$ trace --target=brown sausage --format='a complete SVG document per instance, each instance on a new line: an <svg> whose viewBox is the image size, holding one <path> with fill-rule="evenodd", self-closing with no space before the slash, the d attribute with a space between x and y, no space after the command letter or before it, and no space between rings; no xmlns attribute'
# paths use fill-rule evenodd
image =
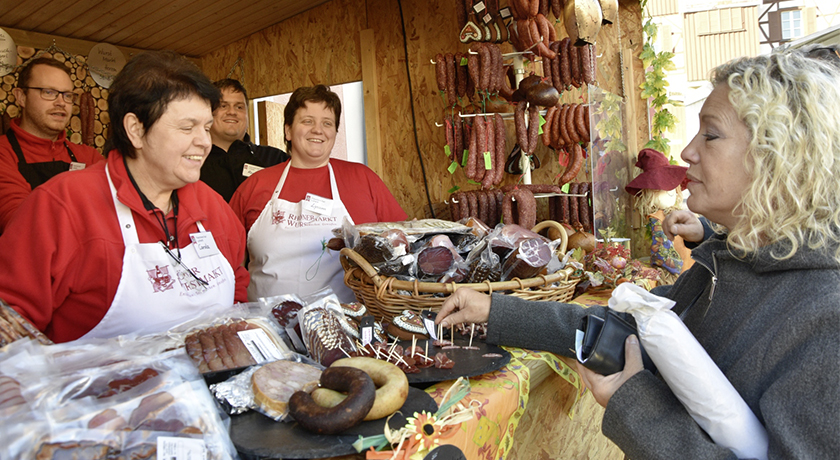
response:
<svg viewBox="0 0 840 460"><path fill-rule="evenodd" d="M556 19L560 19L562 17L563 13L563 4L562 0L551 0L551 8L552 12Z"/></svg>
<svg viewBox="0 0 840 460"><path fill-rule="evenodd" d="M590 60L591 56L589 48L589 43L579 48L580 52L580 57L582 70L582 74L583 82L588 85L592 83L593 79L591 75L592 68Z"/></svg>
<svg viewBox="0 0 840 460"><path fill-rule="evenodd" d="M481 222L487 224L488 220L489 205L486 194L484 194L482 190L477 190L472 192L476 197L478 204L478 210L477 217Z"/></svg>
<svg viewBox="0 0 840 460"><path fill-rule="evenodd" d="M556 185L552 184L510 184L504 186L500 188L502 192L510 192L517 189L525 189L530 191L533 193L562 193L560 187Z"/></svg>
<svg viewBox="0 0 840 460"><path fill-rule="evenodd" d="M465 193L469 208L469 211L466 217L478 217L479 212L479 208L478 201L475 191L468 191L463 193Z"/></svg>
<svg viewBox="0 0 840 460"><path fill-rule="evenodd" d="M516 223L514 219L513 212L513 206L512 202L513 196L513 192L509 192L504 194L504 198L502 208L502 218L505 225Z"/></svg>
<svg viewBox="0 0 840 460"><path fill-rule="evenodd" d="M289 401L289 412L298 424L310 431L320 434L336 434L356 425L362 421L373 406L376 396L376 388L370 377L362 370L350 367L329 367L322 372L320 379L320 386L349 394L342 402L332 408L326 408L318 405L309 393L302 391L294 392Z"/></svg>
<svg viewBox="0 0 840 460"><path fill-rule="evenodd" d="M565 89L572 85L571 69L570 64L570 53L571 41L569 37L564 37L560 43L560 57L561 55L560 70L561 80Z"/></svg>
<svg viewBox="0 0 840 460"><path fill-rule="evenodd" d="M456 95L457 91L456 82L456 71L454 61L454 55L451 53L446 53L444 57L446 64L446 74L447 78L446 83L446 90L447 102L449 106L454 106L456 103Z"/></svg>
<svg viewBox="0 0 840 460"><path fill-rule="evenodd" d="M581 141L581 140L574 122L574 116L576 109L577 104L570 104L565 121L566 125L565 129L569 137L573 143L577 143Z"/></svg>
<svg viewBox="0 0 840 460"><path fill-rule="evenodd" d="M553 79L551 71L553 66L554 58L550 59L544 56L542 60L543 78L548 82L553 82Z"/></svg>
<svg viewBox="0 0 840 460"><path fill-rule="evenodd" d="M571 155L569 165L560 180L560 185L564 184L573 180L578 174L582 166L584 161L582 148L578 144L574 144L570 150Z"/></svg>
<svg viewBox="0 0 840 460"><path fill-rule="evenodd" d="M468 53L467 57L468 63L468 73L474 89L480 89L480 63L479 56L475 54Z"/></svg>
<svg viewBox="0 0 840 460"><path fill-rule="evenodd" d="M516 201L517 213L517 219L516 223L523 228L530 229L536 225L536 210L537 210L535 197L530 190L520 188L511 192L513 197Z"/></svg>
<svg viewBox="0 0 840 460"><path fill-rule="evenodd" d="M495 140L495 149L496 147L494 166L495 170L494 179L494 185L498 185L502 181L504 173L504 166L507 152L506 143L506 131L504 121L502 117L498 112L494 116L494 121L495 127L494 132L496 137Z"/></svg>
<svg viewBox="0 0 840 460"><path fill-rule="evenodd" d="M450 162L454 160L457 156L456 151L455 133L453 119L451 114L447 113L444 118L444 125L446 144L449 148L449 156Z"/></svg>
<svg viewBox="0 0 840 460"><path fill-rule="evenodd" d="M456 94L460 97L465 97L467 94L467 88L469 79L467 67L461 65L461 60L465 57L463 53L459 52L454 55L456 74L457 90Z"/></svg>
<svg viewBox="0 0 840 460"><path fill-rule="evenodd" d="M454 222L459 220L460 208L459 209L460 201L456 199L457 192L454 193L449 196L449 200L450 220Z"/></svg>
<svg viewBox="0 0 840 460"><path fill-rule="evenodd" d="M534 31L532 28L533 19L529 18L517 22L517 29L520 35L520 38L524 46L523 51L531 48L536 44L539 39L539 35L534 35Z"/></svg>
<svg viewBox="0 0 840 460"><path fill-rule="evenodd" d="M591 84L597 84L597 61L596 44L593 43L588 46L590 54L591 76L592 79Z"/></svg>
<svg viewBox="0 0 840 460"><path fill-rule="evenodd" d="M529 117L528 138L528 145L530 150L526 152L530 154L534 153L539 142L539 131L540 119L539 108L536 104L529 107Z"/></svg>
<svg viewBox="0 0 840 460"><path fill-rule="evenodd" d="M503 68L501 60L503 59L499 49L498 45L487 45L490 56L490 68L489 91L496 94L501 88L503 76L499 69Z"/></svg>
<svg viewBox="0 0 840 460"><path fill-rule="evenodd" d="M577 229L580 224L579 217L579 206L578 197L574 196L569 197L570 220L569 224L574 228ZM571 183L569 189L569 194L573 195L577 195L579 192L579 183Z"/></svg>
<svg viewBox="0 0 840 460"><path fill-rule="evenodd" d="M556 211L558 199L560 197L552 196L548 200L549 220L554 221L558 221Z"/></svg>
<svg viewBox="0 0 840 460"><path fill-rule="evenodd" d="M539 12L540 0L530 0L529 5L529 16L532 17L536 17Z"/></svg>
<svg viewBox="0 0 840 460"><path fill-rule="evenodd" d="M463 128L462 130L463 124L462 119L459 113L456 113L453 117L453 134L454 138L455 148L453 152L453 161L460 162L462 158L464 149Z"/></svg>
<svg viewBox="0 0 840 460"><path fill-rule="evenodd" d="M562 109L562 105L560 106L556 106L556 109L554 117L552 121L553 125L551 129L552 138L551 141L551 146L556 150L562 148L564 144L562 140L562 136L561 132L562 130L561 117Z"/></svg>
<svg viewBox="0 0 840 460"><path fill-rule="evenodd" d="M446 65L444 56L442 53L438 53L435 57L436 65L435 63L436 76L436 80L439 91L445 92L446 88L446 81L447 77L446 72Z"/></svg>
<svg viewBox="0 0 840 460"><path fill-rule="evenodd" d="M560 221L565 223L570 224L570 197L564 194L559 197L560 199L559 205L560 207L559 217Z"/></svg>
<svg viewBox="0 0 840 460"><path fill-rule="evenodd" d="M517 141L519 143L521 151L528 151L528 133L525 118L525 113L527 108L527 104L525 101L521 101L516 104L516 107L514 117L516 131Z"/></svg>
<svg viewBox="0 0 840 460"><path fill-rule="evenodd" d="M488 214L487 221L484 222L492 228L499 222L499 212L497 208L497 204L496 199L494 192L486 190L481 192L486 196L488 207Z"/></svg>
<svg viewBox="0 0 840 460"><path fill-rule="evenodd" d="M486 149L490 162L491 169L486 169L486 164L483 156L480 160L481 167L485 167L485 174L482 183L482 188L486 190L490 188L495 182L495 174L496 170L495 165L495 154L496 156L495 141L496 137L495 132L495 124L493 120L482 121L485 125ZM486 223L486 220L481 220Z"/></svg>
<svg viewBox="0 0 840 460"><path fill-rule="evenodd" d="M586 104L585 108L584 117L585 129L587 133L589 133L591 128L590 127L590 106Z"/></svg>
<svg viewBox="0 0 840 460"><path fill-rule="evenodd" d="M553 125L553 118L556 112L557 108L556 106L552 106L547 109L545 117L546 122L543 126L543 131L542 140L543 144L547 146L551 145L551 129Z"/></svg>
<svg viewBox="0 0 840 460"><path fill-rule="evenodd" d="M555 53L549 49L549 43L550 29L554 29L553 28L542 15L537 15L536 18L531 21L531 34L537 36L535 40L539 40L538 49L540 55L552 59L556 57L556 53Z"/></svg>
<svg viewBox="0 0 840 460"><path fill-rule="evenodd" d="M593 231L592 224L591 210L589 203L590 196L588 194L591 184L588 182L583 182L580 187L579 193L587 196L580 197L579 208L579 219L584 230L591 233Z"/></svg>
<svg viewBox="0 0 840 460"><path fill-rule="evenodd" d="M492 74L492 54L487 45L481 44L484 45L479 48L480 62L480 80L479 91L490 91L490 78Z"/></svg>
<svg viewBox="0 0 840 460"><path fill-rule="evenodd" d="M549 0L540 0L539 5L539 11L538 15L548 15L549 13Z"/></svg>
<svg viewBox="0 0 840 460"><path fill-rule="evenodd" d="M555 41L550 44L550 49L556 53L555 59L551 60L552 68L552 84L559 93L565 90L565 86L562 82L562 78L560 72L560 63L562 57L560 51L560 41Z"/></svg>
<svg viewBox="0 0 840 460"><path fill-rule="evenodd" d="M81 94L79 103L80 107L80 116L82 124L81 130L82 140L85 145L94 146L95 134L94 130L95 116L95 103L92 95L89 91Z"/></svg>
<svg viewBox="0 0 840 460"><path fill-rule="evenodd" d="M582 142L589 142L590 138L589 134L586 128L584 120L585 106L581 104L576 104L575 115L574 113L575 123L575 127L577 131Z"/></svg>
<svg viewBox="0 0 840 460"><path fill-rule="evenodd" d="M561 108L560 117L560 125L559 125L562 144L568 148L572 145L572 141L567 131L567 127L566 120L568 115L569 109L569 104L563 104Z"/></svg>
<svg viewBox="0 0 840 460"><path fill-rule="evenodd" d="M486 170L484 166L484 153L487 149L486 125L483 119L476 117L473 127L476 133L477 149L475 174L474 181L481 182L485 176Z"/></svg>
<svg viewBox="0 0 840 460"><path fill-rule="evenodd" d="M478 152L477 136L477 131L474 125L470 131L467 161L465 168L465 174L468 179L474 179L476 175Z"/></svg>
<svg viewBox="0 0 840 460"><path fill-rule="evenodd" d="M570 65L572 84L575 88L579 88L581 85L581 73L580 54L578 48L574 46L570 46L570 60L569 58Z"/></svg>

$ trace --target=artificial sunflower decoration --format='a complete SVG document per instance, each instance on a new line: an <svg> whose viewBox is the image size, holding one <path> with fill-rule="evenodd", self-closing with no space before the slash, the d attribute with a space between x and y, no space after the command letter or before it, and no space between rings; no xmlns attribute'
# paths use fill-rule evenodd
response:
<svg viewBox="0 0 840 460"><path fill-rule="evenodd" d="M438 426L438 421L434 415L424 411L419 414L415 413L416 417L410 417L407 419L408 425L414 425L414 437L417 442L420 449L429 451L438 446L442 427Z"/></svg>

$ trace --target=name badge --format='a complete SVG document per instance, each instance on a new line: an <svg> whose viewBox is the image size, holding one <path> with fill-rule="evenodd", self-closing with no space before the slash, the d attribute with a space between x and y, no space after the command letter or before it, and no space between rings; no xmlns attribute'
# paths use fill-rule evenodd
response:
<svg viewBox="0 0 840 460"><path fill-rule="evenodd" d="M255 165L246 163L243 165L242 176L245 177L249 177L256 172L261 170L265 168Z"/></svg>
<svg viewBox="0 0 840 460"><path fill-rule="evenodd" d="M71 162L69 170L70 171L80 170L85 169L86 165L86 164L78 162Z"/></svg>
<svg viewBox="0 0 840 460"><path fill-rule="evenodd" d="M198 256L202 258L218 254L220 252L210 231L194 233L190 234L190 238L197 252Z"/></svg>
<svg viewBox="0 0 840 460"><path fill-rule="evenodd" d="M322 197L309 193L308 192L305 199L302 203L303 210L306 211L323 215L330 215L332 212L333 200Z"/></svg>

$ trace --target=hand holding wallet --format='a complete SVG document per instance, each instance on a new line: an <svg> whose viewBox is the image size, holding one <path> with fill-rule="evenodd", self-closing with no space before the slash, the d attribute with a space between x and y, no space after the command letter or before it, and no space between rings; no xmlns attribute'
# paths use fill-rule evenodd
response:
<svg viewBox="0 0 840 460"><path fill-rule="evenodd" d="M629 335L634 334L638 335L636 327L624 318L625 314L607 310L606 319L592 314L583 317L577 331L576 342L576 354L578 361L586 367L602 375L610 375L623 370L625 365L625 340ZM644 368L655 373L656 367L642 346L640 340L639 345L641 349Z"/></svg>

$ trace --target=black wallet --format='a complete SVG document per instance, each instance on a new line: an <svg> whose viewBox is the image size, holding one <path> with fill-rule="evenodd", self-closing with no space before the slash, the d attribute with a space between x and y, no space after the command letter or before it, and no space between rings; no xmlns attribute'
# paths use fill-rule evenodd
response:
<svg viewBox="0 0 840 460"><path fill-rule="evenodd" d="M634 334L638 335L636 327L626 319L627 313L618 313L612 310L607 310L606 318L597 317L593 314L583 317L577 332L576 354L578 361L588 368L602 375L609 375L623 370L625 363L625 340L629 335ZM640 343L644 368L655 373L656 367Z"/></svg>

